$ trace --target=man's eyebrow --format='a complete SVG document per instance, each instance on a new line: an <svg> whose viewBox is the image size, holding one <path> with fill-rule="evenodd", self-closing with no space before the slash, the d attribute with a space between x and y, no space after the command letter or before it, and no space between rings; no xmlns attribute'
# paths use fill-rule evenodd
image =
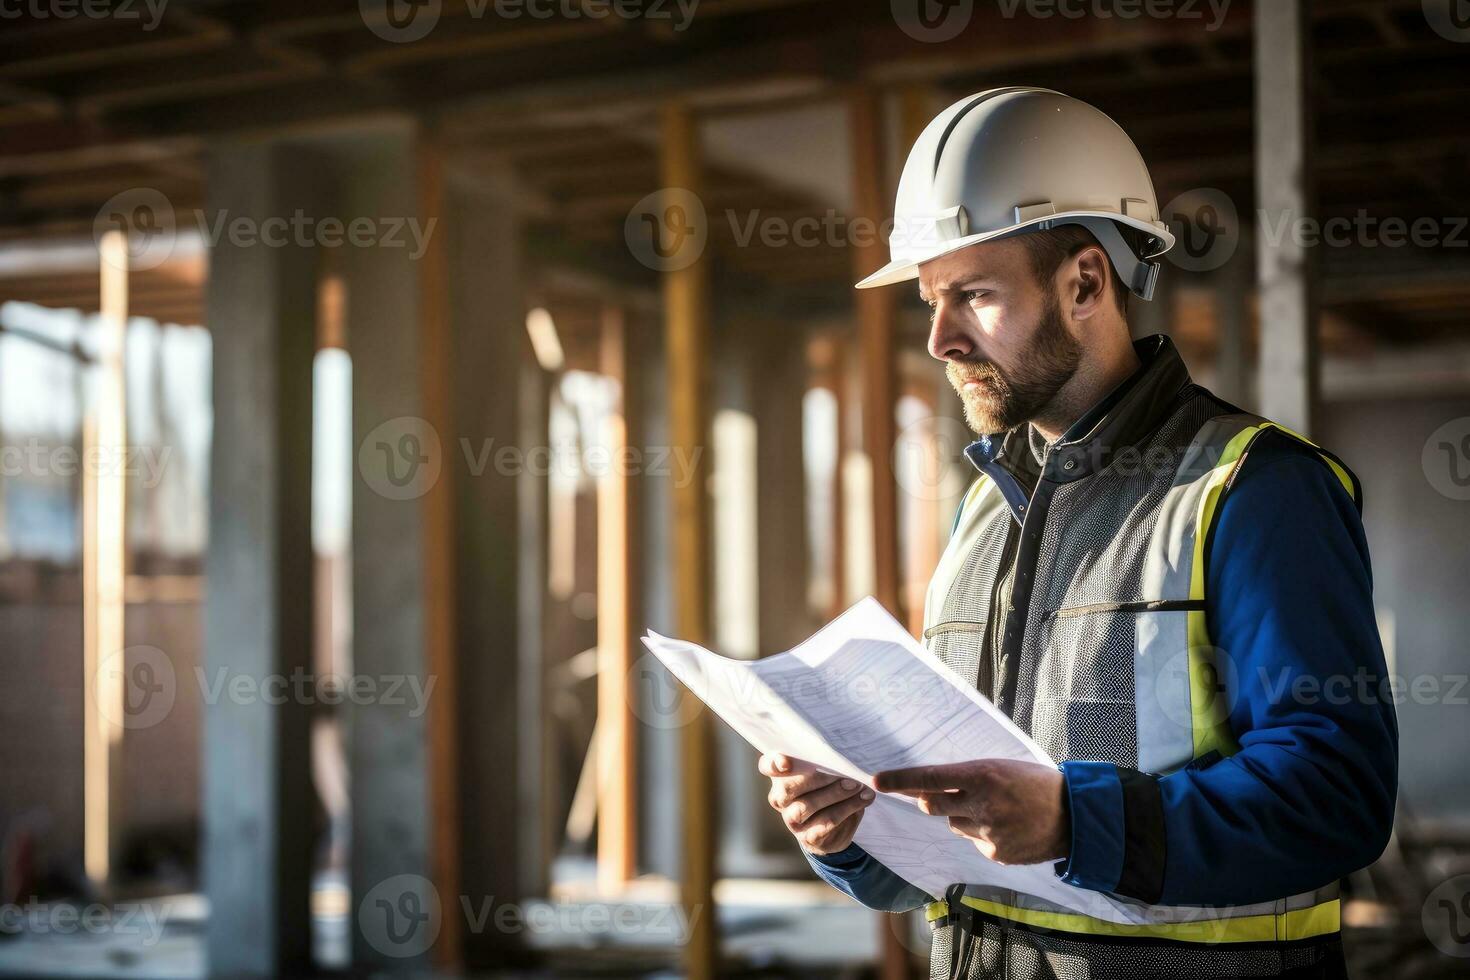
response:
<svg viewBox="0 0 1470 980"><path fill-rule="evenodd" d="M922 301L929 302L934 294L942 295L967 291L983 284L989 284L993 282L992 277L987 274L977 274L958 278L953 280L935 284L932 290L922 284L919 289L919 296Z"/></svg>

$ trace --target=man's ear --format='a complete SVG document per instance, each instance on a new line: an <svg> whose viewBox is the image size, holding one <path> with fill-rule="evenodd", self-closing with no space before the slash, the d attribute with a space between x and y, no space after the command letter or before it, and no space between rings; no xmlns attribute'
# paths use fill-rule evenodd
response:
<svg viewBox="0 0 1470 980"><path fill-rule="evenodd" d="M1094 245L1086 247L1075 256L1070 265L1072 273L1071 281L1068 285L1072 303L1072 315L1081 320L1095 315L1106 301L1111 278L1111 267L1103 248Z"/></svg>

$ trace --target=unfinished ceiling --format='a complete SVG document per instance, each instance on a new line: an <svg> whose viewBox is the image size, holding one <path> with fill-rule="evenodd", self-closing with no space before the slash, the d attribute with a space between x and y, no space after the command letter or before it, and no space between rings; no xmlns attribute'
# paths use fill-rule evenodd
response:
<svg viewBox="0 0 1470 980"><path fill-rule="evenodd" d="M357 0L171 0L150 27L150 7L138 0L133 17L8 20L0 37L0 239L89 238L101 202L126 188L153 187L184 212L203 206L202 157L211 137L244 132L282 132L391 111L421 116L458 169L506 180L527 204L532 257L640 284L655 281L623 245L623 221L636 202L658 187L657 109L671 98L687 101L702 111L708 171L704 193L717 286L813 302L840 302L853 271L848 248L740 245L748 216L826 219L851 207L845 99L854 86L875 82L902 99L936 108L968 92L1007 83L1056 87L1107 110L1132 134L1153 170L1161 202L1198 187L1222 191L1250 228L1254 222L1251 11L1243 0L1228 4L1221 19L1155 19L1006 17L1006 5L977 3L965 32L943 43L923 43L900 28L883 0L699 0L690 18L671 0L640 18L595 17L575 2L543 5L577 15L496 17L494 4L446 0L431 33L412 43L392 43L370 29ZM1464 127L1470 45L1451 43L1430 29L1419 0L1323 0L1315 5L1316 109L1320 147L1315 167L1322 217L1432 218L1449 238L1455 217L1470 214L1470 132ZM1324 248L1325 301L1340 321L1391 345L1438 338L1459 330L1470 293L1468 230L1457 245ZM31 295L64 302L66 289L0 273L0 299ZM190 313L185 295L159 298L170 314ZM198 291L198 274L170 278Z"/></svg>

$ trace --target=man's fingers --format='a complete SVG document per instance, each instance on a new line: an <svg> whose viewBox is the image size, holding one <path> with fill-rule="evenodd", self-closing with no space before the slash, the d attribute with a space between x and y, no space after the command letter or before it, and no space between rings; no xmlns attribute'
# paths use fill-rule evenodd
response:
<svg viewBox="0 0 1470 980"><path fill-rule="evenodd" d="M871 800L872 792L854 781L846 779L839 779L830 784L796 796L780 809L787 824L793 831L810 820L815 815L833 805L865 793Z"/></svg>
<svg viewBox="0 0 1470 980"><path fill-rule="evenodd" d="M840 826L865 809L871 803L872 792L865 790L863 792L839 801L815 813L796 825L788 824L793 833L805 844L813 846L821 846Z"/></svg>
<svg viewBox="0 0 1470 980"><path fill-rule="evenodd" d="M850 815L825 834L807 833L811 840L804 839L804 835L796 835L799 843L809 852L819 854L832 854L849 846L863 814L859 811Z"/></svg>
<svg viewBox="0 0 1470 980"><path fill-rule="evenodd" d="M986 839L990 829L972 820L962 817L951 817L948 821L950 831L957 835L975 839Z"/></svg>
<svg viewBox="0 0 1470 980"><path fill-rule="evenodd" d="M951 765L925 766L879 772L874 778L877 789L882 792L916 793L921 792L935 793L963 788L973 778L974 768L969 762Z"/></svg>
<svg viewBox="0 0 1470 980"><path fill-rule="evenodd" d="M971 803L963 793L921 793L916 795L918 806L925 814L946 816L963 815L968 814L972 808Z"/></svg>
<svg viewBox="0 0 1470 980"><path fill-rule="evenodd" d="M789 777L773 777L768 799L773 808L783 810L797 800L816 791L841 782L852 782L839 776L824 773L812 772L812 773Z"/></svg>
<svg viewBox="0 0 1470 980"><path fill-rule="evenodd" d="M760 755L758 762L758 770L761 774L771 778L787 777L815 773L816 769L812 764L778 753Z"/></svg>

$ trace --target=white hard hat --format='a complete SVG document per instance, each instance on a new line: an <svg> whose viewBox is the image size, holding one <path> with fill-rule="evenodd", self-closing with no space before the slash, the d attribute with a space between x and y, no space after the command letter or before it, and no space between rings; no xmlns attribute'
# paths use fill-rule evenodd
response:
<svg viewBox="0 0 1470 980"><path fill-rule="evenodd" d="M1144 299L1151 299L1160 268L1154 260L1172 248L1175 238L1159 217L1157 200L1147 168L1132 141L1110 117L1086 103L1045 88L1014 87L989 90L955 102L927 125L910 152L899 183L890 248L892 261L856 285L864 289L917 278L920 264L980 242L1072 224L1083 225L1095 234L1127 288ZM1147 235L1141 255L1136 255L1117 228L1121 223Z"/></svg>

